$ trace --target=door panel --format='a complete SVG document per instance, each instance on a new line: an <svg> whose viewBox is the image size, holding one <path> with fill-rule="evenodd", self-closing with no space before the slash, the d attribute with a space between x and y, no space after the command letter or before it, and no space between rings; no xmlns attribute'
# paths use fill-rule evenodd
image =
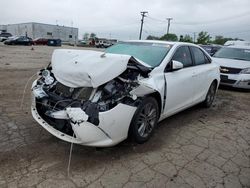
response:
<svg viewBox="0 0 250 188"><path fill-rule="evenodd" d="M208 79L207 75L209 70L209 65L199 65L194 67L194 77L193 77L195 85L194 88L194 92L193 99L195 103L202 101L204 99L205 99L206 94L209 87L208 83Z"/></svg>
<svg viewBox="0 0 250 188"><path fill-rule="evenodd" d="M194 81L196 85L195 84L194 90L194 94L193 98L195 103L199 102L205 99L208 89L210 85L209 79L208 77L210 69L212 71L210 62L209 61L202 51L202 50L197 47L190 47L194 62L196 66L194 66Z"/></svg>
<svg viewBox="0 0 250 188"><path fill-rule="evenodd" d="M165 75L167 86L166 104L165 107L164 112L166 116L174 113L182 109L192 105L193 101L194 83L194 79L193 62L191 56L190 49L186 46L182 46L177 49L172 58L172 60L178 61L182 63L184 67L185 68L175 71L171 71L171 62L166 66L169 71L165 73Z"/></svg>
<svg viewBox="0 0 250 188"><path fill-rule="evenodd" d="M194 86L193 81L194 83L193 67L189 67L177 71L166 73L165 74L167 85L166 106L165 104L164 115L166 115L167 116L187 107L192 105L193 103Z"/></svg>

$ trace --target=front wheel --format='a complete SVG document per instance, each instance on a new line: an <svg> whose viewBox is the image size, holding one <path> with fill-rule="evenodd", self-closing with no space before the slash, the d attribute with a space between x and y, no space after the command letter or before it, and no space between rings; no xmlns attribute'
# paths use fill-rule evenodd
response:
<svg viewBox="0 0 250 188"><path fill-rule="evenodd" d="M136 142L140 144L146 142L152 135L155 127L158 122L159 114L159 109L157 101L154 98L150 97L146 97L139 106L132 120L130 127L130 137Z"/></svg>
<svg viewBox="0 0 250 188"><path fill-rule="evenodd" d="M214 100L216 92L216 88L217 86L216 82L213 82L210 86L208 92L206 96L206 98L203 103L203 106L207 108L211 107L212 104Z"/></svg>

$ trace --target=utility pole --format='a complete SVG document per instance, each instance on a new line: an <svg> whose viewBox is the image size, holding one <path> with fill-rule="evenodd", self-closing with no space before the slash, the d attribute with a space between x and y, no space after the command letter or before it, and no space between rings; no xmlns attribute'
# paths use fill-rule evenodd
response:
<svg viewBox="0 0 250 188"><path fill-rule="evenodd" d="M166 18L167 22L168 21L167 34L169 34L170 25L170 21L174 19L172 18Z"/></svg>
<svg viewBox="0 0 250 188"><path fill-rule="evenodd" d="M146 15L145 14L149 13L146 11L142 11L141 14L142 17L141 22L141 26L140 31L139 40L141 40L142 32L144 20L144 18Z"/></svg>
<svg viewBox="0 0 250 188"><path fill-rule="evenodd" d="M56 20L56 24L57 32L57 37L59 40L60 36L59 29L58 20Z"/></svg>
<svg viewBox="0 0 250 188"><path fill-rule="evenodd" d="M193 43L195 43L196 39L196 32L194 32L193 35L194 35L193 39Z"/></svg>
<svg viewBox="0 0 250 188"><path fill-rule="evenodd" d="M73 33L73 21L71 21L71 41L75 43L72 45L76 46L76 38Z"/></svg>

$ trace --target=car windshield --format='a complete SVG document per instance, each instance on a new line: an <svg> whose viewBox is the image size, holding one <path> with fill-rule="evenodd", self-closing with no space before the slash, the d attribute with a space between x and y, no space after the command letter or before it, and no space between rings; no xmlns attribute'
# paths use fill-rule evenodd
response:
<svg viewBox="0 0 250 188"><path fill-rule="evenodd" d="M213 57L222 58L234 59L239 60L250 61L250 49L237 48L225 47L223 48L222 48L218 51L215 53Z"/></svg>
<svg viewBox="0 0 250 188"><path fill-rule="evenodd" d="M20 37L14 36L13 37L9 37L9 40L15 40L19 38Z"/></svg>
<svg viewBox="0 0 250 188"><path fill-rule="evenodd" d="M120 42L106 49L106 53L130 55L138 59L151 66L151 67L155 67L159 65L165 57L171 48L172 46L168 44L157 43L139 42Z"/></svg>

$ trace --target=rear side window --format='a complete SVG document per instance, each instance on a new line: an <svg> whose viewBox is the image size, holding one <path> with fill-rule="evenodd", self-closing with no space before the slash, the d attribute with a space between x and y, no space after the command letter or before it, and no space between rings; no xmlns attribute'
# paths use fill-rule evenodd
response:
<svg viewBox="0 0 250 188"><path fill-rule="evenodd" d="M179 47L175 53L172 59L173 60L178 61L182 63L184 67L187 67L192 66L192 61L190 51L188 47L186 46L181 46L183 47Z"/></svg>
<svg viewBox="0 0 250 188"><path fill-rule="evenodd" d="M201 49L200 49L196 47L191 47L192 52L194 57L195 64L198 65L206 64L208 63L208 59L204 54Z"/></svg>

